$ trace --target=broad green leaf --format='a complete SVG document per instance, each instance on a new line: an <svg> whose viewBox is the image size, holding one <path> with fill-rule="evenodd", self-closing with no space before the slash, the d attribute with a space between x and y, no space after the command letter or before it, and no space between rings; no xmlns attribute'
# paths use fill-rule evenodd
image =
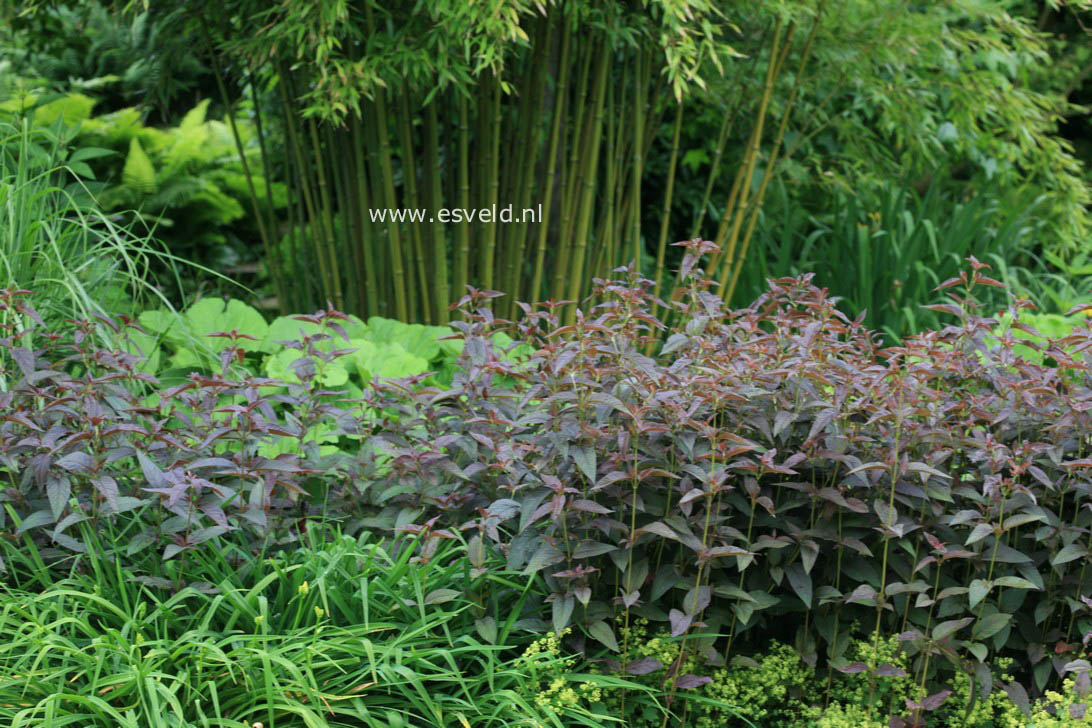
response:
<svg viewBox="0 0 1092 728"><path fill-rule="evenodd" d="M34 111L34 122L44 127L52 127L58 120L62 120L65 125L74 125L87 120L91 115L95 100L85 95L78 93L69 93L62 97L38 106Z"/></svg>
<svg viewBox="0 0 1092 728"><path fill-rule="evenodd" d="M1046 521L1045 515L1037 514L1022 513L1006 518L1003 524L1003 531L1007 531L1018 526L1033 522Z"/></svg>
<svg viewBox="0 0 1092 728"><path fill-rule="evenodd" d="M572 596L561 598L554 598L552 605L552 620L554 632L559 635L569 624L575 605L575 600Z"/></svg>
<svg viewBox="0 0 1092 728"><path fill-rule="evenodd" d="M372 341L353 339L348 346L358 349L345 359L366 383L375 377L386 378L400 378L422 374L429 369L427 360L409 353L399 344L376 344Z"/></svg>
<svg viewBox="0 0 1092 728"><path fill-rule="evenodd" d="M1088 556L1088 552L1085 546L1075 543L1062 548L1052 559L1050 563L1054 566L1066 563L1080 558L1084 558Z"/></svg>
<svg viewBox="0 0 1092 728"><path fill-rule="evenodd" d="M496 620L491 616L487 616L475 620L475 626L477 631L484 641L490 644L495 644L498 636L498 630Z"/></svg>
<svg viewBox="0 0 1092 728"><path fill-rule="evenodd" d="M570 448L570 452L581 473L583 473L590 483L594 483L596 479L597 464L596 457L596 452L592 447L578 446L574 446Z"/></svg>
<svg viewBox="0 0 1092 728"><path fill-rule="evenodd" d="M301 383L297 371L292 365L301 359L312 359L319 381L323 387L330 388L339 387L347 383L349 375L339 359L328 362L321 362L297 350L291 349L284 349L273 355L267 357L263 365L265 373L270 377L293 383Z"/></svg>
<svg viewBox="0 0 1092 728"><path fill-rule="evenodd" d="M988 656L988 648L983 644L975 642L969 642L964 645L976 658L980 662L984 662Z"/></svg>
<svg viewBox="0 0 1092 728"><path fill-rule="evenodd" d="M973 617L966 617L964 618L945 621L938 624L933 628L932 639L936 641L941 640L975 621Z"/></svg>
<svg viewBox="0 0 1092 728"><path fill-rule="evenodd" d="M975 579L970 584L968 593L969 599L969 605L972 609L986 597L992 588L992 582L980 579Z"/></svg>
<svg viewBox="0 0 1092 728"><path fill-rule="evenodd" d="M204 125L210 100L206 99L201 101L193 108L184 115L179 125L180 130L190 130Z"/></svg>
<svg viewBox="0 0 1092 728"><path fill-rule="evenodd" d="M976 639L982 640L994 635L1006 626L1012 618L1011 614L996 612L977 621L972 632Z"/></svg>
<svg viewBox="0 0 1092 728"><path fill-rule="evenodd" d="M613 652L619 652L619 646L611 628L605 621L600 620L595 622L588 626L588 631L589 635L601 643Z"/></svg>
<svg viewBox="0 0 1092 728"><path fill-rule="evenodd" d="M377 316L368 319L367 329L360 337L378 344L398 344L408 353L421 358L428 362L438 358L440 351L439 337L451 334L452 330L445 327L435 327L418 324L410 324Z"/></svg>
<svg viewBox="0 0 1092 728"><path fill-rule="evenodd" d="M182 325L180 316L169 311L160 309L161 310L150 310L141 312L138 317L138 322L143 329L152 334L158 334L169 336L173 330Z"/></svg>
<svg viewBox="0 0 1092 728"><path fill-rule="evenodd" d="M238 299L230 299L225 303L221 298L210 297L201 299L188 308L183 315L185 323L191 332L198 337L214 352L221 352L230 345L230 338L208 337L211 333L237 331L241 334L254 337L259 340L239 339L237 345L245 351L260 351L261 341L268 331L268 325L260 312Z"/></svg>
<svg viewBox="0 0 1092 728"><path fill-rule="evenodd" d="M457 591L449 588L439 588L430 592L425 596L424 605L431 605L445 603L456 599L461 593Z"/></svg>
<svg viewBox="0 0 1092 728"><path fill-rule="evenodd" d="M968 546L981 540L993 534L994 530L992 525L988 523L979 523L972 531L964 544Z"/></svg>
<svg viewBox="0 0 1092 728"><path fill-rule="evenodd" d="M129 329L127 333L128 340L122 343L122 347L127 353L142 357L144 361L137 366L138 371L150 374L155 374L159 371L161 352L157 337Z"/></svg>
<svg viewBox="0 0 1092 728"><path fill-rule="evenodd" d="M56 519L50 510L39 510L29 515L23 520L15 531L15 535L18 536L30 529L54 523Z"/></svg>
<svg viewBox="0 0 1092 728"><path fill-rule="evenodd" d="M804 569L802 563L795 562L786 568L785 573L791 587L804 604L805 608L810 608L812 601L812 581L810 576Z"/></svg>
<svg viewBox="0 0 1092 728"><path fill-rule="evenodd" d="M692 587L687 593L683 601L683 608L685 613L691 615L697 615L710 605L712 593L711 588L707 585L703 585L698 587Z"/></svg>
<svg viewBox="0 0 1092 728"><path fill-rule="evenodd" d="M529 560L523 571L524 574L531 575L544 568L564 560L564 555L555 547L547 543L543 542L534 554Z"/></svg>
<svg viewBox="0 0 1092 728"><path fill-rule="evenodd" d="M1028 580L1020 577L1012 576L1002 576L993 581L994 585L1000 587L1016 588L1021 589L1040 589L1035 584Z"/></svg>
<svg viewBox="0 0 1092 728"><path fill-rule="evenodd" d="M263 334L257 348L266 353L275 353L284 348L280 341L301 341L304 336L312 336L320 332L322 328L320 325L306 321L300 321L287 316L282 316L276 318L268 325ZM350 346L331 331L327 333L336 338L339 345L333 348L346 347ZM330 342L321 342L316 344L317 349L324 345Z"/></svg>

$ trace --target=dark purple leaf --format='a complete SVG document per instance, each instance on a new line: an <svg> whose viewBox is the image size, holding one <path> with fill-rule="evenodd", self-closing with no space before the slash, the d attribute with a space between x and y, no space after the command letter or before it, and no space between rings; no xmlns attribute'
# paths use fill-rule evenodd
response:
<svg viewBox="0 0 1092 728"><path fill-rule="evenodd" d="M691 674L684 674L676 679L674 684L676 688L682 690L693 689L712 682L712 678L707 676L699 676Z"/></svg>
<svg viewBox="0 0 1092 728"><path fill-rule="evenodd" d="M663 663L653 658L647 657L626 664L626 673L633 675L642 675L654 672L663 668Z"/></svg>
<svg viewBox="0 0 1092 728"><path fill-rule="evenodd" d="M836 668L841 672L847 674L855 674L863 672L867 670L867 665L862 662L855 662Z"/></svg>
<svg viewBox="0 0 1092 728"><path fill-rule="evenodd" d="M683 635L690 627L693 621L693 615L686 614L676 609L672 609L669 613L669 619L671 626L671 633L673 637L678 637Z"/></svg>

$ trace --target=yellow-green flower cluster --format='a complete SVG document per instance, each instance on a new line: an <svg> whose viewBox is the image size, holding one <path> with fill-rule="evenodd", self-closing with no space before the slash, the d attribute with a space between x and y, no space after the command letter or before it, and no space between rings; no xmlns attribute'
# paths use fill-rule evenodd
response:
<svg viewBox="0 0 1092 728"><path fill-rule="evenodd" d="M944 706L945 711L958 711L962 725L966 728L1024 728L1028 722L1016 705L1011 702L1006 693L996 688L984 701L979 695L972 710L965 714L964 707L970 704L971 691L980 687L972 683L970 675L964 672L958 672L952 677L950 687L953 693ZM995 672L1003 681L1013 681L1013 676L1007 672L1013 667L1015 661L1010 658L999 658L994 662Z"/></svg>
<svg viewBox="0 0 1092 728"><path fill-rule="evenodd" d="M1074 690L1075 684L1072 679L1068 679L1063 682L1063 688L1061 693L1049 690L1044 692L1044 698L1034 706L1031 723L1036 728L1075 728L1082 726L1092 725L1092 711L1087 711L1079 718L1074 716L1069 708L1085 701L1077 696ZM1083 714L1078 709L1077 714Z"/></svg>
<svg viewBox="0 0 1092 728"><path fill-rule="evenodd" d="M877 676L873 689L867 673L859 673L842 676L831 688L831 701L853 706L868 706L871 692L872 704L882 712L889 708L903 710L907 699L916 700L924 697L920 688L911 677L907 657L896 635L874 642L870 640L856 640L851 642L845 658L850 662L862 662L868 665L890 665L904 670L908 673L907 677L891 676Z"/></svg>
<svg viewBox="0 0 1092 728"><path fill-rule="evenodd" d="M596 685L586 682L570 683L563 678L559 677L552 680L545 688L537 693L534 699L535 703L541 708L560 714L591 703L599 702L602 697L601 691Z"/></svg>
<svg viewBox="0 0 1092 728"><path fill-rule="evenodd" d="M529 662L537 661L540 656L544 656L548 658L557 658L561 656L561 639L568 634L572 629L566 628L558 635L551 631L541 638L532 642L525 650L522 656L522 659Z"/></svg>
<svg viewBox="0 0 1092 728"><path fill-rule="evenodd" d="M792 716L801 712L805 708L800 698L808 684L814 684L815 677L812 669L802 662L792 646L774 642L766 653L756 657L757 665L737 665L716 670L711 676L713 681L704 687L704 697L723 702L736 708L751 720L762 725L783 726L792 724ZM696 704L693 708L699 717L695 722L696 728L718 728L726 723L722 710L707 704Z"/></svg>
<svg viewBox="0 0 1092 728"><path fill-rule="evenodd" d="M872 719L868 718L866 705L833 703L825 709L819 708L814 711L816 717L807 724L816 728L887 728L889 722L877 718L877 713L874 712Z"/></svg>
<svg viewBox="0 0 1092 728"><path fill-rule="evenodd" d="M561 639L571 631L567 628L558 635L552 632L533 642L526 648L520 659L530 669L532 677L533 702L541 708L559 714L598 702L602 699L602 692L596 685L582 681L574 683L568 680L566 675L574 657L562 656Z"/></svg>

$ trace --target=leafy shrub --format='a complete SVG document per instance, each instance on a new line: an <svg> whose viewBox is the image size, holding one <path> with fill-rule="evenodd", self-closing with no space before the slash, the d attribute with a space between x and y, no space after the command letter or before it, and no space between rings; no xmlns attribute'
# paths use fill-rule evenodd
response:
<svg viewBox="0 0 1092 728"><path fill-rule="evenodd" d="M399 413L393 407L405 391L432 380L427 367L450 360L462 342L434 340L451 329L404 324L374 317L367 324L334 311L276 319L268 326L257 311L236 300L202 299L178 316L166 311L145 311L137 320L81 322L69 338L33 327L37 313L22 300L27 291L0 291L0 424L0 471L8 482L0 497L15 506L17 533L47 528L51 543L83 553L87 546L66 532L78 524L114 518L158 504L155 514L127 544L130 555L159 543L167 560L219 535L242 528L260 537L296 539L295 519L333 510L342 516L369 516L372 510L361 508L353 482L388 472L390 456L368 438L378 428L397 429ZM124 345L115 350L102 348L93 333L104 328Z"/></svg>
<svg viewBox="0 0 1092 728"><path fill-rule="evenodd" d="M450 390L408 394L398 429L378 436L397 444L390 474L360 486L381 512L368 523L398 527L417 509L426 516L462 502L468 522L507 556L509 566L547 575L556 630L575 624L585 649L594 642L625 655L629 615L668 625L676 638L700 630L679 653L722 663L773 636L793 644L805 662L867 673L866 713L882 710L877 680L894 667L881 661L880 637L900 634L916 682L940 689L960 671L985 684L984 666L991 656L1019 656L1026 667L1015 677L1035 694L1057 676L1088 671L1069 646L1089 629L1088 508L1089 431L1086 327L1071 335L1072 357L1054 340L1044 349L1056 364L1044 367L1014 354L1015 339L1002 335L994 348L985 343L998 321L979 316L971 293L999 285L972 259L973 272L942 283L944 291L964 283L965 294L933 309L959 322L881 351L875 334L841 314L809 278L774 280L770 291L749 308L726 314L708 293L692 254L683 265L689 294L672 304L674 322L655 358L647 280L600 281L604 304L569 327L560 327L555 309L528 307L513 336L534 351L519 367L501 361L484 342L497 327L485 304L491 294L476 292L464 300L464 359ZM859 636L876 643L868 660L850 660L849 642ZM500 374L520 383L498 387ZM611 625L622 615L622 640Z"/></svg>
<svg viewBox="0 0 1092 728"><path fill-rule="evenodd" d="M1032 342L1036 347L1020 344L1014 345L1013 352L1035 363L1041 364L1050 357L1044 353L1050 340L1061 341L1063 350L1068 355L1076 354L1080 340L1080 336L1071 343L1066 343L1070 336L1082 328L1082 317L1076 314L1092 312L1092 307L1077 306L1066 315L1058 314L1032 312L1026 309L1019 311L1017 319L1007 312L999 316L999 323L994 333L998 336L1008 334L1017 339ZM992 343L997 341L996 336L986 340Z"/></svg>
<svg viewBox="0 0 1092 728"><path fill-rule="evenodd" d="M323 386L317 372L348 353L322 343L348 318L328 310L308 319L326 328L297 344L311 359L298 367L299 383L226 375L231 360L248 356L230 331L219 374L195 375L148 404L127 393L126 384L155 386L154 377L130 371L137 357L93 351L79 338L68 358L11 350L24 378L3 400L0 451L12 485L3 494L23 520L20 532L49 525L56 544L79 549L65 529L141 506L161 514L134 549L166 540L165 557L188 553L226 530L241 528L288 542L297 537L297 520L325 513L345 519L346 526L426 533L469 528L472 563L481 569L489 550L502 554L508 569L544 575L554 632L573 627L570 646L592 655L602 647L623 657L633 649L629 628L638 616L668 630L681 643L664 688L665 705L704 682L700 671L762 649L770 638L791 644L805 665L857 675L866 683L865 719L881 719L891 703L882 679L903 669L929 693L904 713L908 722L938 708L960 672L975 682L974 696L997 690L1034 696L1067 676L1081 688L1089 672L1080 641L1092 629L1088 537L1090 397L1087 371L1088 323L1063 343L1048 340L1049 367L1016 355L1010 335L988 342L999 321L977 315L976 291L999 286L972 257L971 271L940 285L964 290L933 309L959 321L881 351L875 333L846 318L808 277L772 281L770 291L749 308L725 313L695 265L710 244L694 242L682 268L686 294L669 303L667 340L658 350L647 280L598 281L605 303L567 328L558 323L558 303L527 307L518 325L495 320L488 304L493 292L472 291L463 301L461 360L450 386L422 386L424 377L374 382L354 401ZM320 422L342 447L326 456L307 434ZM994 680L987 665L1001 656L1018 660L1012 680ZM275 437L296 437L297 446L270 459L257 451ZM517 340L506 357L491 338L503 327ZM905 652L906 669L882 645L896 634ZM286 393L263 397L262 386L286 386ZM859 638L873 645L864 654L851 646Z"/></svg>
<svg viewBox="0 0 1092 728"><path fill-rule="evenodd" d="M154 516L140 533L130 534L127 549L132 555L155 543L167 542L162 558L170 558L243 524L261 534L296 538L283 529L293 522L276 515L304 516L321 511L321 495L345 486L354 466L346 458L322 459L312 432L321 426L340 437L359 438L364 432L359 404L341 404L342 394L322 389L314 368L298 367L298 379L274 398L262 399L259 387L284 383L231 372L228 365L243 354L248 335L228 331L219 373L194 373L182 382L163 389L153 375L140 371L142 356L99 348L91 335L98 327L84 320L69 341L45 331L40 337L48 346L33 351L8 328L1 342L13 385L0 394L0 465L7 483L2 496L18 513L16 534L51 526L50 541L81 553L87 546L65 532L77 524L114 518L157 503ZM315 346L330 337L323 332L294 344L321 363L335 358ZM257 450L282 438L295 439L295 447L273 457L261 456ZM130 318L120 326L103 319L117 337L132 342L129 332L142 333ZM16 291L0 296L0 315L17 307ZM319 493L319 505L291 504L310 488ZM332 313L309 319L334 322L343 315Z"/></svg>

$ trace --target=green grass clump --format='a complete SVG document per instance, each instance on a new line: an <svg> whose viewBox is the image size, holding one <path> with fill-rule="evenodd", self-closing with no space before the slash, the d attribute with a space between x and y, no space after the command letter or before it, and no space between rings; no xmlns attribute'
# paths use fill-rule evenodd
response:
<svg viewBox="0 0 1092 728"><path fill-rule="evenodd" d="M339 535L297 551L250 558L226 542L187 562L184 587L173 586L179 565L146 563L148 570L126 569L86 533L93 557L77 557L67 574L49 570L36 554L7 545L8 579L0 589L0 723L9 726L126 726L148 728L275 726L559 726L559 722L533 704L534 686L518 645L531 641L515 632L528 590L499 571L472 577L464 546L451 541L422 550L420 541L381 542ZM537 658L540 669L551 670L563 663L555 654ZM488 617L495 628L480 636L477 624Z"/></svg>

